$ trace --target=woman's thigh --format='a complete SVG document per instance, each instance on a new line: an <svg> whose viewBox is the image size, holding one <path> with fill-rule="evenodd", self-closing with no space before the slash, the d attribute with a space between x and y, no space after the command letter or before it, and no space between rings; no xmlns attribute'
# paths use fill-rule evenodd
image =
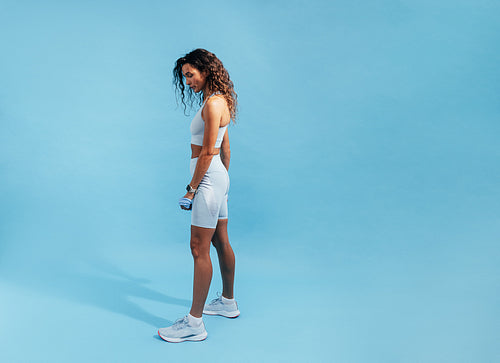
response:
<svg viewBox="0 0 500 363"><path fill-rule="evenodd" d="M194 226L215 229L217 225L218 220L221 216L227 218L227 194L228 182L226 174L225 172L208 172L204 177L198 188L198 191L193 200L191 224Z"/></svg>
<svg viewBox="0 0 500 363"><path fill-rule="evenodd" d="M200 255L210 254L210 243L213 237L215 232L215 228L205 228L191 225L191 239L190 244L192 252L194 257L198 257Z"/></svg>

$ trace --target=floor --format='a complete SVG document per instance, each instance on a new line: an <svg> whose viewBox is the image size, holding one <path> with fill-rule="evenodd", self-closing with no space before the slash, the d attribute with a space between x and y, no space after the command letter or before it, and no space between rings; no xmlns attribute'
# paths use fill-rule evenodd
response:
<svg viewBox="0 0 500 363"><path fill-rule="evenodd" d="M500 162L498 103L498 5L485 1L470 3L383 2L377 5L338 1L217 3L197 2L107 2L94 3L1 1L0 10L0 120L0 362L332 362L499 362ZM189 312L193 267L189 246L189 214L176 205L189 179L189 122L196 109L187 116L176 106L170 71L176 58L198 46L215 51L229 70L239 96L239 119L229 129L232 148L229 234L236 256L235 295L242 315L236 319L204 316L208 337L204 342L165 343L156 332ZM212 249L214 273L209 300L222 290L216 254ZM209 33L214 19L224 19L228 32Z"/></svg>

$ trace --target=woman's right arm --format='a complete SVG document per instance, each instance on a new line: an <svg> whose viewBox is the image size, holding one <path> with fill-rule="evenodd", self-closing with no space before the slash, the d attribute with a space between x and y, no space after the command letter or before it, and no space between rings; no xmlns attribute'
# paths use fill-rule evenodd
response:
<svg viewBox="0 0 500 363"><path fill-rule="evenodd" d="M230 157L231 156L229 140L228 133L228 127L225 132L221 146L221 159L224 165L227 170L229 169Z"/></svg>

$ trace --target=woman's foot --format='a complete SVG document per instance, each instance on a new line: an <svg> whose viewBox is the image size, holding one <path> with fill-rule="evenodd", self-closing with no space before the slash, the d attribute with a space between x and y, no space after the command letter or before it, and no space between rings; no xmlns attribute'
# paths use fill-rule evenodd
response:
<svg viewBox="0 0 500 363"><path fill-rule="evenodd" d="M210 304L205 305L203 312L203 314L210 315L218 315L230 318L235 318L240 315L236 301L233 299L227 299L222 296L218 298L211 301Z"/></svg>
<svg viewBox="0 0 500 363"><path fill-rule="evenodd" d="M204 324L202 321L197 325L190 321L189 316L184 317L179 319L171 326L166 328L160 328L158 331L160 338L166 341L175 343L179 342L188 341L201 341L207 338L207 333Z"/></svg>

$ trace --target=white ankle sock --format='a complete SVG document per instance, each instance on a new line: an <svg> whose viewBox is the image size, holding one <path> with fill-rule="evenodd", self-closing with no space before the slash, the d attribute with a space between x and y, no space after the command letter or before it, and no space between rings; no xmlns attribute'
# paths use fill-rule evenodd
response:
<svg viewBox="0 0 500 363"><path fill-rule="evenodd" d="M225 304L231 304L235 302L234 298L232 299L224 298L226 297L222 296L222 302Z"/></svg>
<svg viewBox="0 0 500 363"><path fill-rule="evenodd" d="M198 326L202 323L202 318L197 318L193 316L190 314L188 314L188 320L190 325L193 326L197 327Z"/></svg>

